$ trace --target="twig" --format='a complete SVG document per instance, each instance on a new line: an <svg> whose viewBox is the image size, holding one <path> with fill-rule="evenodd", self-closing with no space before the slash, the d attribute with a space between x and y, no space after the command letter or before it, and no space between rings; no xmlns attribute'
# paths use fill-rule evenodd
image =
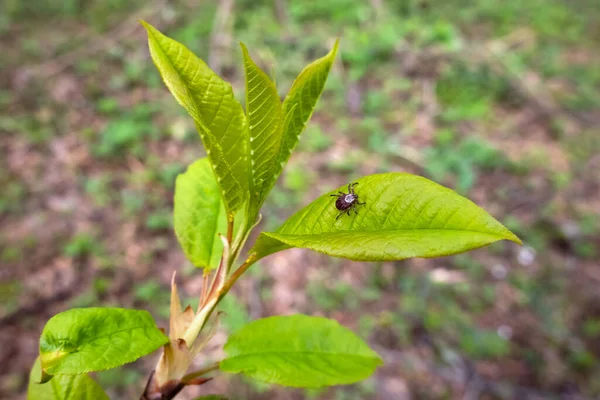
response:
<svg viewBox="0 0 600 400"><path fill-rule="evenodd" d="M223 286L220 293L220 297L224 296L231 288L232 286L239 278L255 261L255 256L253 253L231 276L226 282Z"/></svg>
<svg viewBox="0 0 600 400"><path fill-rule="evenodd" d="M233 0L222 0L217 4L219 4L213 24L213 30L210 39L208 63L212 70L219 74L221 74L223 54L231 37L226 32L228 23L233 10L234 2Z"/></svg>
<svg viewBox="0 0 600 400"><path fill-rule="evenodd" d="M199 303L198 308L199 309L203 306L207 297L209 281L210 277L210 271L206 270L203 273L203 281Z"/></svg>
<svg viewBox="0 0 600 400"><path fill-rule="evenodd" d="M386 365L403 368L407 366L412 369L418 368L417 373L426 372L447 382L460 385L464 387L468 385L473 379L477 380L477 389L481 394L485 393L497 395L505 399L508 392L512 395L507 398L524 399L554 399L565 398L558 394L540 391L534 388L519 385L506 382L498 382L486 379L479 374L475 377L472 376L466 383L464 377L459 376L449 368L445 367L439 367L430 362L417 363L410 360L414 357L409 353L390 349L380 345L369 343L370 347L382 356ZM583 396L577 396L576 400L591 400L593 399ZM424 364L423 368L418 367L419 364Z"/></svg>
<svg viewBox="0 0 600 400"><path fill-rule="evenodd" d="M560 115L564 116L581 124L586 124L590 122L585 119L565 108L556 101L552 93L542 84L537 84L523 78L523 75L527 75L528 70L516 72L512 66L507 62L507 49L511 47L510 44L497 40L487 43L480 43L472 42L466 45L467 53L470 59L484 63L490 67L497 74L506 77L515 91L524 98L546 119L551 120Z"/></svg>
<svg viewBox="0 0 600 400"><path fill-rule="evenodd" d="M118 43L123 39L133 34L140 26L135 22L140 19L147 18L163 8L166 2L165 0L158 2L151 2L144 8L138 12L133 14L127 18L120 24L100 38L96 36L91 37L78 47L66 53L61 54L50 60L41 64L32 67L27 71L36 77L46 79L55 76L85 56L104 50L110 46Z"/></svg>
<svg viewBox="0 0 600 400"><path fill-rule="evenodd" d="M274 5L275 17L283 32L282 37L288 40L290 36L289 29L290 26L289 21L289 15L287 7L286 0L274 0Z"/></svg>
<svg viewBox="0 0 600 400"><path fill-rule="evenodd" d="M201 304L200 308L202 308L206 305L206 301L208 301L212 296L215 290L219 287L219 282L221 274L222 276L222 271L225 267L224 266L226 263L225 254L222 255L219 265L217 268L207 293L206 292L205 301Z"/></svg>

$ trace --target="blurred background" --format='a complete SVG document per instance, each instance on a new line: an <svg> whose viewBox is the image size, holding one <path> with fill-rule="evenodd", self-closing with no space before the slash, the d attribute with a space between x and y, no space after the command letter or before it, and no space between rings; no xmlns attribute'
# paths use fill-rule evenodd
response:
<svg viewBox="0 0 600 400"><path fill-rule="evenodd" d="M341 37L341 52L313 117L287 167L265 205L262 229L273 230L296 210L324 192L363 175L385 171L405 171L427 176L473 199L521 237L526 246L503 243L449 258L366 264L331 258L307 251L291 250L268 257L250 270L224 302L221 329L207 350L207 358L219 359L226 336L249 320L275 314L303 313L328 316L353 329L381 354L386 363L373 377L356 385L315 391L284 389L219 375L200 392L188 388L180 398L191 399L199 393L225 393L232 399L587 399L600 397L600 32L600 6L597 0L373 0L369 1L237 0L208 1L114 0L0 1L0 398L23 399L41 328L53 314L72 307L93 306L137 307L149 310L162 326L167 326L170 276L176 270L184 296L196 306L202 275L187 262L172 231L172 200L175 176L204 153L193 123L163 85L149 57L145 33L137 21L143 18L190 48L233 85L243 103L244 85L238 41L243 41L264 70L274 70L282 97L295 76L309 62L327 53L336 37ZM95 375L113 399L138 398L157 355L120 368Z"/></svg>

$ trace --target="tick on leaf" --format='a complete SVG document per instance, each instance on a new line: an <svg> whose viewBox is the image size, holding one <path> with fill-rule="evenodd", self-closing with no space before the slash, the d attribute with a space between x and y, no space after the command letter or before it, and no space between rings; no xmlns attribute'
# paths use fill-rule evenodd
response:
<svg viewBox="0 0 600 400"><path fill-rule="evenodd" d="M332 197L337 197L335 204L336 209L342 212L335 218L338 219L345 213L349 215L351 210L358 214L356 207L358 205L363 205L367 203L358 201L358 195L354 191L354 186L359 184L358 182L348 184L348 193L344 193L340 191L336 194L331 194Z"/></svg>

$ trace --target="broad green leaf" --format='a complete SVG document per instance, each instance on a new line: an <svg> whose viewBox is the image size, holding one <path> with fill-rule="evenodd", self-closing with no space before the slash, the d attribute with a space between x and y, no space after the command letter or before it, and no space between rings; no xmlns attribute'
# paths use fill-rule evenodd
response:
<svg viewBox="0 0 600 400"><path fill-rule="evenodd" d="M186 172L179 175L176 181L174 201L174 227L177 238L187 257L195 266L210 269L214 268L218 265L224 245L219 238L218 233L225 235L227 230L227 220L225 208L219 191L219 187L216 181L208 159L202 158L189 166Z"/></svg>
<svg viewBox="0 0 600 400"><path fill-rule="evenodd" d="M369 377L382 362L381 358L350 330L342 326L336 321L324 318L301 315L279 316L260 319L245 326L229 338L224 348L227 356L220 364L221 370L232 373L241 373L262 381L286 386L314 388L335 385L353 383Z"/></svg>
<svg viewBox="0 0 600 400"><path fill-rule="evenodd" d="M149 24L142 22L148 33L150 54L166 85L176 99L194 119L219 184L229 215L242 207L248 197L249 192L248 157L248 136L246 118L241 106L234 96L231 85L214 73L206 64L183 45L163 34Z"/></svg>
<svg viewBox="0 0 600 400"><path fill-rule="evenodd" d="M43 330L40 340L40 358L43 370L49 375L69 375L109 369L131 362L154 351L169 341L168 337L156 327L156 323L147 311L116 308L80 308L65 311L54 316L49 320Z"/></svg>
<svg viewBox="0 0 600 400"><path fill-rule="evenodd" d="M257 66L250 56L245 45L241 44L244 62L246 81L246 112L249 125L250 141L250 161L252 181L250 190L253 204L255 209L259 209L278 176L277 172L281 171L279 156L282 144L283 113L280 99L275 84L264 71Z"/></svg>
<svg viewBox="0 0 600 400"><path fill-rule="evenodd" d="M42 372L40 362L38 357L34 364L30 374L27 399L30 400L109 400L109 398L104 392L102 388L90 377L86 374L74 375L61 375L53 377L51 380L43 384L39 383Z"/></svg>
<svg viewBox="0 0 600 400"><path fill-rule="evenodd" d="M317 102L320 97L330 70L333 64L338 48L339 41L337 39L332 50L325 56L313 62L304 68L295 80L283 103L283 112L285 119L282 146L279 153L279 169L276 175L278 176L290 157L291 153L297 144L300 136L311 116Z"/></svg>
<svg viewBox="0 0 600 400"><path fill-rule="evenodd" d="M355 189L360 201L367 204L357 206L358 215L341 215L335 206L336 198L329 196L338 190L323 195L288 219L276 232L263 232L252 251L258 258L292 247L308 248L328 255L362 261L384 261L399 260L414 257L434 257L450 255L481 247L500 240L506 239L521 244L518 238L484 210L455 192L422 177L409 174L393 172L368 176L361 179ZM347 192L347 187L340 187L339 191Z"/></svg>

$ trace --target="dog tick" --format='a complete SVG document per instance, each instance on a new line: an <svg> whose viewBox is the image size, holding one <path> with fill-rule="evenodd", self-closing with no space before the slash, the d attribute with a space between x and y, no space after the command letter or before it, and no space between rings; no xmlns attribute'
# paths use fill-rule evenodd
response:
<svg viewBox="0 0 600 400"><path fill-rule="evenodd" d="M344 193L340 191L336 194L331 194L332 197L337 197L335 204L336 209L342 212L335 218L338 219L345 213L349 215L351 210L358 214L356 207L358 205L363 205L367 203L358 201L358 195L354 191L354 186L358 185L358 181L353 183L349 183L348 188L348 193Z"/></svg>

